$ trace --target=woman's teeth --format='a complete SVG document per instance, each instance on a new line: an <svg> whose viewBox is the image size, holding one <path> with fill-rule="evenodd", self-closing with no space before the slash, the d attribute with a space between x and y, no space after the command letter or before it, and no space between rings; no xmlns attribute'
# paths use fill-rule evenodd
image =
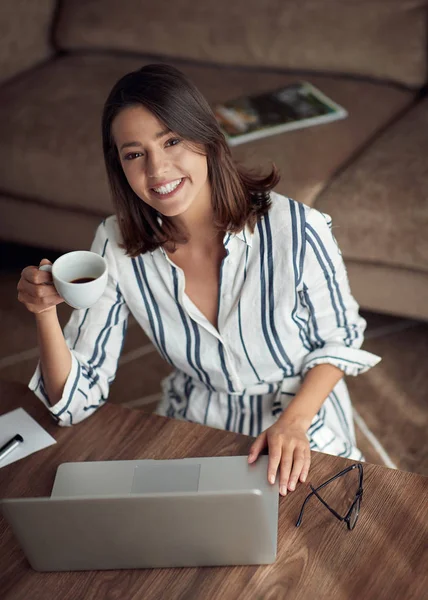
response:
<svg viewBox="0 0 428 600"><path fill-rule="evenodd" d="M174 181L167 184L163 186L157 188L153 188L157 193L162 194L166 194L170 193L175 189L177 188L180 183L181 183L182 179L181 179Z"/></svg>

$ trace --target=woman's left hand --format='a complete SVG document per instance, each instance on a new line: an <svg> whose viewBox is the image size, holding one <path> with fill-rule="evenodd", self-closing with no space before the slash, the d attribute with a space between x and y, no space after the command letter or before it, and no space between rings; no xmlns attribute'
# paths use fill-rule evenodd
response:
<svg viewBox="0 0 428 600"><path fill-rule="evenodd" d="M306 435L306 424L295 420L289 423L285 412L276 423L260 434L250 448L248 462L252 463L256 460L263 448L267 445L269 450L268 481L274 483L279 466L279 477L280 493L286 496L287 490L294 491L298 480L302 482L306 480L309 470L311 459L309 442Z"/></svg>

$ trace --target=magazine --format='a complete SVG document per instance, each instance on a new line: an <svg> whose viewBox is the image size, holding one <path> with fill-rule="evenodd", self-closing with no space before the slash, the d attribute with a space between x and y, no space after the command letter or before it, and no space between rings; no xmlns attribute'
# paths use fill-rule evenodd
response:
<svg viewBox="0 0 428 600"><path fill-rule="evenodd" d="M273 91L241 97L224 103L215 105L213 111L228 142L232 146L271 135L328 122L347 117L348 113L343 107L334 102L313 85L305 81L301 81Z"/></svg>

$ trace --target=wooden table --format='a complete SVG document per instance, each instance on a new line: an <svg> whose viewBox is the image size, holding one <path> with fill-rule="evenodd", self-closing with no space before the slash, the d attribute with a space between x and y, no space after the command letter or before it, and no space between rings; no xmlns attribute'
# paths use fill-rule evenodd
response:
<svg viewBox="0 0 428 600"><path fill-rule="evenodd" d="M428 477L368 464L364 466L364 496L360 517L355 530L349 531L313 496L308 503L301 528L296 528L295 523L302 503L310 490L307 484L300 484L296 491L280 499L278 557L274 565L260 566L103 571L85 572L37 573L31 569L4 520L0 519L0 595L3 600L81 600L181 599L192 600L220 599L271 600L278 599L339 600L426 599L428 584L427 575ZM50 496L57 466L62 462L118 459L173 458L246 454L252 441L249 437L147 414L140 411L107 404L89 419L71 428L59 428L39 401L22 384L0 383L0 414L22 406L57 440L57 444L0 469L0 497ZM349 464L348 460L314 452L309 480L318 485Z"/></svg>

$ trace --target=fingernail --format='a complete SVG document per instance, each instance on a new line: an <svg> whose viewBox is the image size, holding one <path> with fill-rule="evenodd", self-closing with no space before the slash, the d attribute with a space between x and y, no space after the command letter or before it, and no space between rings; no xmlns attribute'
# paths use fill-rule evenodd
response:
<svg viewBox="0 0 428 600"><path fill-rule="evenodd" d="M272 485L275 481L275 477L274 475L270 475L269 477L269 481Z"/></svg>
<svg viewBox="0 0 428 600"><path fill-rule="evenodd" d="M295 482L293 481L292 480L289 484L289 487L290 491L294 491L296 486Z"/></svg>
<svg viewBox="0 0 428 600"><path fill-rule="evenodd" d="M286 495L287 493L287 486L285 485L281 485L280 488L280 492L282 495Z"/></svg>
<svg viewBox="0 0 428 600"><path fill-rule="evenodd" d="M304 475L301 477L301 481L304 482L306 481L306 475Z"/></svg>

